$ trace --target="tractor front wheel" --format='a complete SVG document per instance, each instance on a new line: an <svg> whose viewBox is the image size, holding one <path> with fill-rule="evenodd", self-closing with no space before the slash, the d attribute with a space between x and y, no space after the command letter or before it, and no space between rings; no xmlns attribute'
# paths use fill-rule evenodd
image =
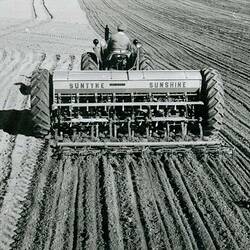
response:
<svg viewBox="0 0 250 250"><path fill-rule="evenodd" d="M96 60L97 60L94 55L95 54L88 53L86 53L82 55L81 62L81 70L98 70L98 66Z"/></svg>
<svg viewBox="0 0 250 250"><path fill-rule="evenodd" d="M152 70L154 69L154 65L152 60L149 54L148 55L145 51L141 50L140 53L139 69L142 70Z"/></svg>

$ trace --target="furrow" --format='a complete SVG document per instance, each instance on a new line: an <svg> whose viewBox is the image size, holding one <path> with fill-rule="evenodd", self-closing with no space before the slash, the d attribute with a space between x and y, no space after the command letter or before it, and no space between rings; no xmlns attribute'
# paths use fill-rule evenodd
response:
<svg viewBox="0 0 250 250"><path fill-rule="evenodd" d="M164 159L165 171L168 178L177 198L182 210L186 217L191 228L193 234L196 241L197 246L201 248L210 249L215 249L219 247L217 240L216 241L217 236L214 231L210 229L210 227L208 223L208 219L206 218L207 214L203 212L203 206L199 206L197 202L194 198L193 193L189 188L186 183L179 171L176 169L177 167L172 158L169 157L169 155L165 155Z"/></svg>
<svg viewBox="0 0 250 250"><path fill-rule="evenodd" d="M69 229L68 231L69 224L72 219L72 215L73 211L71 209L71 202L74 195L73 190L74 192L74 179L75 181L74 174L74 168L78 168L77 167L70 157L65 160L63 177L62 178L62 183L60 193L60 195L57 206L57 212L55 216L56 220L55 226L55 230L53 242L51 246L52 249L63 249L67 248L67 245L69 241L65 241L64 239L69 237L70 239L73 235L69 235Z"/></svg>
<svg viewBox="0 0 250 250"><path fill-rule="evenodd" d="M144 225L144 232L147 244L149 249L152 248L161 248L168 247L169 245L167 234L166 230L156 203L154 195L152 189L152 185L150 181L146 167L145 160L140 157L138 158L135 156L129 165L132 177L133 184L137 199L139 213L142 221Z"/></svg>
<svg viewBox="0 0 250 250"><path fill-rule="evenodd" d="M117 190L117 198L119 206L120 215L119 218L121 225L123 235L123 239L124 249L129 249L133 248L142 249L147 249L146 239L145 241L143 226L136 204L136 199L133 187L131 174L129 168L129 158L125 156L124 158L120 159L116 157L111 157L110 162L114 171L115 179Z"/></svg>

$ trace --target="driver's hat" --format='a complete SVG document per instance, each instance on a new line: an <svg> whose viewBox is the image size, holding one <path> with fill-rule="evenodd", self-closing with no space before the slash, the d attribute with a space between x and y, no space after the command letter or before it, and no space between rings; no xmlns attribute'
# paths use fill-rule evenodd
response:
<svg viewBox="0 0 250 250"><path fill-rule="evenodd" d="M117 26L117 30L120 31L126 31L127 30L127 26L124 24L120 24Z"/></svg>

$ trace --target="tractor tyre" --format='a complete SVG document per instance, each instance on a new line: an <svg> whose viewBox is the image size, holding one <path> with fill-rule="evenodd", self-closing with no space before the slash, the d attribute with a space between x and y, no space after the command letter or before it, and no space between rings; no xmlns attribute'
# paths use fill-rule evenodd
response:
<svg viewBox="0 0 250 250"><path fill-rule="evenodd" d="M140 56L139 69L142 70L152 70L154 69L154 65L152 60L150 56L150 54L149 56L146 52L142 51L140 52Z"/></svg>
<svg viewBox="0 0 250 250"><path fill-rule="evenodd" d="M49 99L50 93L50 87L49 83L50 75L48 70L44 69L38 69L32 73L31 80L31 112L32 128L32 133L35 137L44 138L50 131L50 97Z"/></svg>
<svg viewBox="0 0 250 250"><path fill-rule="evenodd" d="M220 74L218 71L211 68L206 68L201 70L202 80L201 99L204 103L204 107L202 116L203 118L203 123L204 131L206 135L210 135L217 134L220 130L222 126L224 113L224 93L223 82Z"/></svg>
<svg viewBox="0 0 250 250"><path fill-rule="evenodd" d="M82 55L81 62L81 70L98 70L98 66L94 59L93 59L89 53L86 53Z"/></svg>

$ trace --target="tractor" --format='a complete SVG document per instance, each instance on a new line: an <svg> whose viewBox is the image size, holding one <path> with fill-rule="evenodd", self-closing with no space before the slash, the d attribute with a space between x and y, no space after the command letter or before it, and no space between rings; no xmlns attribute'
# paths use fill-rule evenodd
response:
<svg viewBox="0 0 250 250"><path fill-rule="evenodd" d="M156 70L152 58L145 50L141 43L137 40L133 40L133 48L131 54L121 51L108 57L104 44L95 39L93 51L85 53L81 57L80 71L69 70L65 71L55 71L52 77L46 69L40 69L34 72L31 78L31 112L34 125L34 135L38 137L44 137L49 133L55 138L59 146L80 147L132 147L141 146L159 148L192 147L197 146L204 147L213 147L221 143L218 136L223 120L224 96L223 83L219 72L211 68L207 68L199 70Z"/></svg>

